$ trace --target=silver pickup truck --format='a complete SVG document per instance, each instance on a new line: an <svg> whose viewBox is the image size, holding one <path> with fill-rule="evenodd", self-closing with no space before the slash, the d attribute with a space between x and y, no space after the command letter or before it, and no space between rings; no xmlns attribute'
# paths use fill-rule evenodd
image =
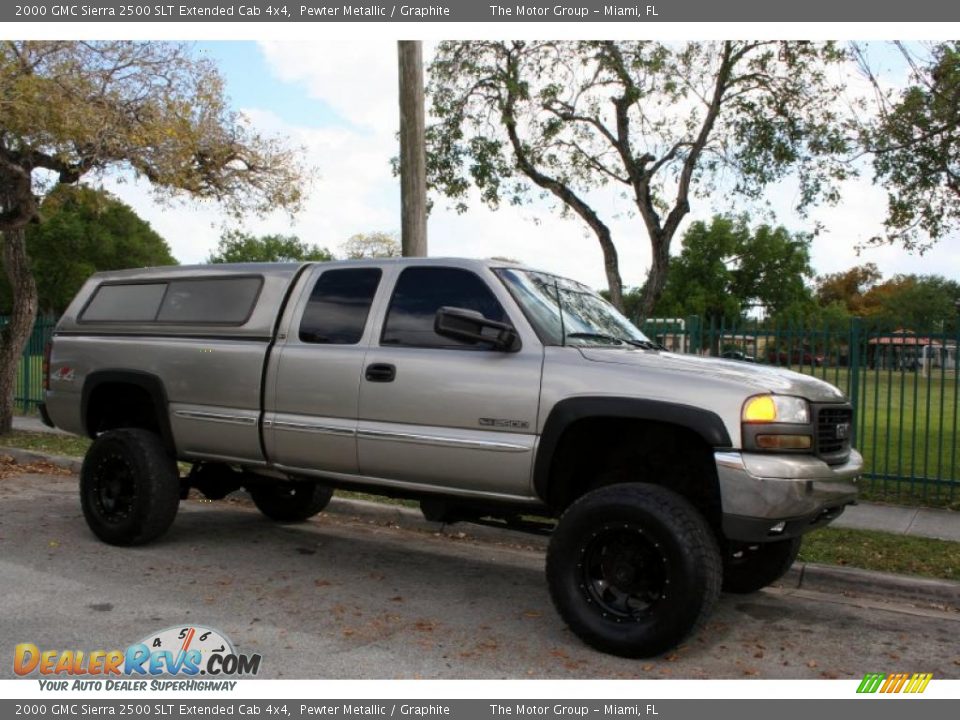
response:
<svg viewBox="0 0 960 720"><path fill-rule="evenodd" d="M839 389L819 380L782 369L665 353L587 286L504 262L450 259L404 259L310 264L254 264L161 268L102 273L89 279L58 324L47 363L46 422L94 439L79 478L82 509L92 531L107 544L132 545L156 539L172 525L180 500L192 486L213 500L244 487L265 516L284 522L304 520L325 508L335 487L416 499L431 520L498 521L523 527L532 517L554 519L546 562L547 581L557 610L575 633L595 648L625 656L650 656L676 644L709 613L721 590L750 593L780 578L795 560L801 535L832 520L854 501L863 459L850 445L852 408ZM180 478L177 461L192 463L191 473Z"/></svg>

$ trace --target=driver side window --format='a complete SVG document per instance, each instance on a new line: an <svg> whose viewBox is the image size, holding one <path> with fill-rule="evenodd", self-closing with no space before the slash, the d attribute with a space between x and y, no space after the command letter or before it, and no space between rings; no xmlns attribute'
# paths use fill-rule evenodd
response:
<svg viewBox="0 0 960 720"><path fill-rule="evenodd" d="M507 315L484 281L473 272L457 268L429 267L413 267L403 270L396 284L387 315L381 340L381 345L417 347L475 349L481 350L485 348L438 335L434 331L434 322L437 310L443 307L454 307L477 311L488 319L500 322L509 322Z"/></svg>

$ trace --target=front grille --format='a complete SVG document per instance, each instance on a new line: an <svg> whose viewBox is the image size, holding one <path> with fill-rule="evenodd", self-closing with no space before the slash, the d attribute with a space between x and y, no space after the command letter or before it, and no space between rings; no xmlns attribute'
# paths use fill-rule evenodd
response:
<svg viewBox="0 0 960 720"><path fill-rule="evenodd" d="M816 454L832 465L844 462L848 457L851 446L851 435L853 428L853 412L849 406L823 405L815 406L816 418Z"/></svg>

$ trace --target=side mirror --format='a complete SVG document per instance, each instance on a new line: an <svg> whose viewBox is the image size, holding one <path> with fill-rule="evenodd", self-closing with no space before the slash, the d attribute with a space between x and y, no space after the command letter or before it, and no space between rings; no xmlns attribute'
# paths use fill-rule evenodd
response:
<svg viewBox="0 0 960 720"><path fill-rule="evenodd" d="M519 349L519 339L515 330L511 325L488 319L477 311L453 307L441 307L435 315L434 331L439 335L467 343L487 343L495 350L507 352Z"/></svg>

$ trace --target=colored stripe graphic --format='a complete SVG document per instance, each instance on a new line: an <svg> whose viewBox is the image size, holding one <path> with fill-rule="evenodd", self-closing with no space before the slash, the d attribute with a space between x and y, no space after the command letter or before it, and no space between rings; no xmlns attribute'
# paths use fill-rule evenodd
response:
<svg viewBox="0 0 960 720"><path fill-rule="evenodd" d="M932 673L893 673L889 674L879 673L866 673L856 692L866 694L879 693L884 694L905 693L916 694L923 693L932 678Z"/></svg>
<svg viewBox="0 0 960 720"><path fill-rule="evenodd" d="M915 674L905 692L912 693L923 693L932 678L932 673L921 673L919 674Z"/></svg>
<svg viewBox="0 0 960 720"><path fill-rule="evenodd" d="M875 693L879 688L886 675L881 673L867 673L864 677L860 685L857 690L857 693Z"/></svg>

